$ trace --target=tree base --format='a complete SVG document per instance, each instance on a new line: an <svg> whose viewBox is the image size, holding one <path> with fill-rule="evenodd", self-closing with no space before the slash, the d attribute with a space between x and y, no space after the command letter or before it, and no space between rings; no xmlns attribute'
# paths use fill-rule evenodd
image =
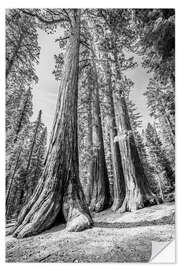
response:
<svg viewBox="0 0 180 270"><path fill-rule="evenodd" d="M123 213L127 211L130 212L137 211L135 210L141 209L147 206L150 206L155 205L160 203L158 199L155 195L151 194L153 195L146 195L146 198L143 198L141 195L138 200L133 199L135 198L131 198L128 196L126 196L122 205L119 209L118 211L119 213Z"/></svg>
<svg viewBox="0 0 180 270"><path fill-rule="evenodd" d="M112 207L111 205L111 210L114 211L116 211L120 208L122 204L122 200L114 200Z"/></svg>
<svg viewBox="0 0 180 270"><path fill-rule="evenodd" d="M86 229L90 228L93 226L93 222L91 217L88 214L80 212L79 210L74 208L71 213L71 218L67 221L66 230L69 232L77 232L82 231ZM18 239L33 235L42 232L38 230L38 231L35 230L32 222L30 222L25 226L19 226L15 231L15 228L10 229L6 234L7 235L12 235Z"/></svg>
<svg viewBox="0 0 180 270"><path fill-rule="evenodd" d="M81 213L78 209L74 209L73 212L73 218L72 218L67 222L66 229L69 232L78 232L89 228L92 227L93 223L91 217L83 213Z"/></svg>
<svg viewBox="0 0 180 270"><path fill-rule="evenodd" d="M101 198L97 201L95 203L95 199L92 199L91 203L89 207L90 212L95 212L97 213L102 211L108 208L109 206L109 204L105 203L105 201L106 199L102 197L103 198Z"/></svg>

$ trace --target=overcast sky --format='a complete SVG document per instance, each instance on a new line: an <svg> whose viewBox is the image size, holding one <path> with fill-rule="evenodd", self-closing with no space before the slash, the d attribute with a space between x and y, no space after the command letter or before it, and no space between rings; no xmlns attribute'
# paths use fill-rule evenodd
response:
<svg viewBox="0 0 180 270"><path fill-rule="evenodd" d="M51 131L55 110L57 100L57 96L59 87L59 83L55 79L52 73L55 63L54 54L58 53L58 43L55 43L55 39L58 37L58 33L53 34L48 34L41 30L38 30L39 36L38 40L40 47L41 45L40 59L39 63L36 69L39 80L38 84L33 88L33 112L32 120L36 119L38 114L38 110L42 109L42 119L48 129L48 138ZM143 124L143 128L145 128L148 121L151 121L146 105L146 100L143 94L145 91L151 74L147 74L146 70L142 68L141 63L141 58L136 56L135 57L135 61L137 61L138 67L125 73L135 84L131 91L130 96L131 100L136 104L137 108L137 112L141 113L142 117Z"/></svg>

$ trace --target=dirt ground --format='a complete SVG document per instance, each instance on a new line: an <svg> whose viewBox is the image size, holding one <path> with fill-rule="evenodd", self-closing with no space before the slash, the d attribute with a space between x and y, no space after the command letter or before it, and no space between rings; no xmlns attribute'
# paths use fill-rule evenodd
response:
<svg viewBox="0 0 180 270"><path fill-rule="evenodd" d="M152 241L163 242L171 241L175 236L175 205L171 203L167 204L163 204L142 209L132 213L114 213L110 210L104 211L93 216L94 223L94 227L81 232L67 232L63 224L55 227L39 235L22 239L17 239L10 236L6 236L6 262L148 262L151 257Z"/></svg>

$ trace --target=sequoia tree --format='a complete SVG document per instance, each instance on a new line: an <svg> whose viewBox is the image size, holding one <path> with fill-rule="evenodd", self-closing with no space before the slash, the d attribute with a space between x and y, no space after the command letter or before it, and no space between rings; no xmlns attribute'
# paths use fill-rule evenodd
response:
<svg viewBox="0 0 180 270"><path fill-rule="evenodd" d="M94 179L92 179L93 183L92 200L91 198L90 208L93 212L94 209L97 212L101 211L107 208L111 203L111 198L109 184L107 169L106 165L104 148L103 137L100 106L99 89L97 70L96 64L94 59L95 57L93 53L93 66L92 73L93 79L91 82L94 88L93 109L93 158L91 161L93 165L92 166L92 174Z"/></svg>
<svg viewBox="0 0 180 270"><path fill-rule="evenodd" d="M112 159L113 175L114 181L113 179L114 195L112 209L114 211L120 208L124 200L125 194L125 187L123 171L121 157L119 146L118 142L114 140L117 135L117 128L115 116L114 97L113 89L112 84L112 74L110 65L108 59L104 65L106 81L107 81L106 97L108 105L109 105L108 120L109 124L110 142Z"/></svg>
<svg viewBox="0 0 180 270"><path fill-rule="evenodd" d="M88 79L87 78L88 84L88 107L87 105L88 111L87 117L88 119L88 132L87 136L88 148L89 157L88 168L87 179L88 177L87 190L87 203L90 204L92 198L94 182L94 173L93 168L95 167L93 163L94 163L93 148L93 124L92 101L92 95L93 89L91 82L91 73L89 72L87 73Z"/></svg>
<svg viewBox="0 0 180 270"><path fill-rule="evenodd" d="M109 31L108 32L107 39L104 43L105 48L109 50L113 58L114 66L115 66L116 80L115 108L117 112L117 118L118 134L117 138L121 154L123 171L124 172L125 188L125 198L120 209L123 212L127 210L132 211L145 206L143 205L153 204L158 202L155 196L150 189L136 146L130 122L128 110L126 102L126 95L123 83L123 75L122 70L125 70L130 67L133 67L132 59L126 59L122 48L128 47L129 49L134 39L134 29L129 27L132 17L129 10L99 10L97 15L104 19L104 22Z"/></svg>
<svg viewBox="0 0 180 270"><path fill-rule="evenodd" d="M69 24L70 30L70 35L66 50L62 75L59 91L58 99L55 116L53 130L50 141L48 153L46 158L44 170L37 186L32 196L21 212L16 225L13 230L16 237L22 237L38 233L52 226L55 221L61 222L65 219L67 223L67 231L78 231L91 226L92 222L86 203L79 177L77 126L77 111L78 77L79 57L80 35L80 10L76 9L72 10L60 11L58 21L63 21ZM41 14L37 17L43 21L51 20L45 18Z"/></svg>

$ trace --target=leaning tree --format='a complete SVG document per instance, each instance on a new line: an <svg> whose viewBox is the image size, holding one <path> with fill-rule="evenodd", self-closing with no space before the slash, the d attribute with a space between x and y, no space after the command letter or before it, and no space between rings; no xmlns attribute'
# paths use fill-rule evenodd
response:
<svg viewBox="0 0 180 270"><path fill-rule="evenodd" d="M61 222L66 219L68 231L79 231L92 225L92 220L86 204L85 198L79 178L77 126L77 109L79 58L80 36L80 22L81 10L77 9L67 10L54 10L24 10L28 15L36 17L40 21L46 25L51 25L61 23L69 29L69 38L66 50L63 69L54 121L48 152L45 162L45 167L37 186L32 196L19 215L18 220L13 230L14 236L19 238L38 233L50 227L56 222Z"/></svg>

